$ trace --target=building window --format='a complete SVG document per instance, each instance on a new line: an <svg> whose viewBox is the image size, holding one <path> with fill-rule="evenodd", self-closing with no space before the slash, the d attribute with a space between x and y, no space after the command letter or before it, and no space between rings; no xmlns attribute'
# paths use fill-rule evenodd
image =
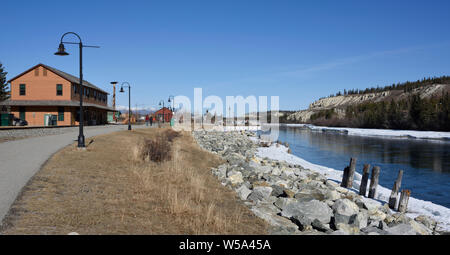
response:
<svg viewBox="0 0 450 255"><path fill-rule="evenodd" d="M47 69L44 68L43 71L43 76L47 76Z"/></svg>
<svg viewBox="0 0 450 255"><path fill-rule="evenodd" d="M20 95L22 96L26 95L26 85L24 84L20 84Z"/></svg>
<svg viewBox="0 0 450 255"><path fill-rule="evenodd" d="M39 67L38 67L34 69L34 74L35 76L39 76Z"/></svg>
<svg viewBox="0 0 450 255"><path fill-rule="evenodd" d="M63 94L63 88L62 84L57 84L56 87L56 95L58 96L62 96Z"/></svg>
<svg viewBox="0 0 450 255"><path fill-rule="evenodd" d="M97 99L97 91L94 90L93 96L94 94L94 99Z"/></svg>
<svg viewBox="0 0 450 255"><path fill-rule="evenodd" d="M64 121L64 107L58 107L58 121Z"/></svg>
<svg viewBox="0 0 450 255"><path fill-rule="evenodd" d="M19 107L19 117L21 120L25 120L25 114L26 110L25 112L25 107Z"/></svg>

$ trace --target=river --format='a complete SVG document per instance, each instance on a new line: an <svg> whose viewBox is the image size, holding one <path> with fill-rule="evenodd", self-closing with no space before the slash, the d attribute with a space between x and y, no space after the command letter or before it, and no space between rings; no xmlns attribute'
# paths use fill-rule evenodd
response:
<svg viewBox="0 0 450 255"><path fill-rule="evenodd" d="M370 137L315 131L298 127L280 127L279 141L289 143L293 154L310 162L339 170L343 170L349 163L351 157L357 157L357 172L362 173L363 165L379 166L381 170L379 185L391 189L400 169L404 170L402 185L402 189L411 189L413 197L432 202L450 208L450 141L440 141L420 139Z"/></svg>

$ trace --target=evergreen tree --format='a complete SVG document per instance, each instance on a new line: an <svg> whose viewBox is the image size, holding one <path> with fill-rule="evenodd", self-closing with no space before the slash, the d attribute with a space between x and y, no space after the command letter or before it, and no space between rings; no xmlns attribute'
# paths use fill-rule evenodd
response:
<svg viewBox="0 0 450 255"><path fill-rule="evenodd" d="M0 63L0 101L2 101L8 98L9 96L9 94L7 90L8 89L7 84L6 76L7 72L5 72L1 62Z"/></svg>

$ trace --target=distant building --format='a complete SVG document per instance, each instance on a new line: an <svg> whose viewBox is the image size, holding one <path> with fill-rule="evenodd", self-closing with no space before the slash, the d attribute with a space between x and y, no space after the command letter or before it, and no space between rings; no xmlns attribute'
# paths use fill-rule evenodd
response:
<svg viewBox="0 0 450 255"><path fill-rule="evenodd" d="M161 121L161 123L164 117L165 122L170 122L173 116L173 112L169 109L170 108L164 107L155 112L153 115L155 117L156 121Z"/></svg>
<svg viewBox="0 0 450 255"><path fill-rule="evenodd" d="M94 85L84 80L82 92L78 86L79 78L49 66L42 64L38 64L9 80L11 93L10 99L0 102L0 107L8 107L10 112L16 117L27 121L29 125L33 126L64 125L79 125L79 106L80 94L83 94L84 121L86 125L106 124L107 120L107 112L115 110L107 106L107 99L108 93Z"/></svg>

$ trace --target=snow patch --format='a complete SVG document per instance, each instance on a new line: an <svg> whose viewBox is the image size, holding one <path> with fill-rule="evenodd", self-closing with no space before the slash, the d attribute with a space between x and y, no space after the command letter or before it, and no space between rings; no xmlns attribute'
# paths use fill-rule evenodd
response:
<svg viewBox="0 0 450 255"><path fill-rule="evenodd" d="M294 127L298 127L307 128L314 131L319 131L326 132L328 131L349 134L347 135L364 136L374 136L404 138L429 139L433 139L450 140L450 132L426 131L404 130L377 129L350 128L327 127L323 126L316 126L309 124L280 124L281 126Z"/></svg>

